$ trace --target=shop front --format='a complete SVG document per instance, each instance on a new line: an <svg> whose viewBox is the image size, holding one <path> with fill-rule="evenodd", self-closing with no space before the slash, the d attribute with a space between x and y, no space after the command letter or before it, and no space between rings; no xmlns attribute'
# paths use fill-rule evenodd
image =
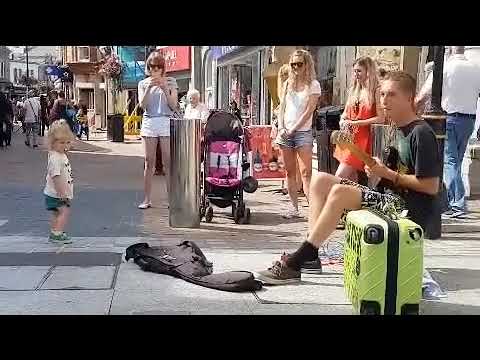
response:
<svg viewBox="0 0 480 360"><path fill-rule="evenodd" d="M190 86L191 76L191 46L166 46L164 47L159 47L165 59L167 76L173 77L176 79L178 87L178 95L180 100L188 91Z"/></svg>
<svg viewBox="0 0 480 360"><path fill-rule="evenodd" d="M221 109L227 110L231 102L235 101L241 112L242 119L246 125L257 125L270 123L270 100L265 82L262 76L262 72L269 60L270 56L270 47L266 46L247 47L243 46L219 46L217 47L212 47L212 52L217 64L217 84L216 88L217 94L217 107Z"/></svg>

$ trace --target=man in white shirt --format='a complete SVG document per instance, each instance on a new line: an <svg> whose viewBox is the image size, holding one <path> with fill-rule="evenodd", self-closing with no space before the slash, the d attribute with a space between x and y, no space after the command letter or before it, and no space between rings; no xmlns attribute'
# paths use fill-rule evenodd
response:
<svg viewBox="0 0 480 360"><path fill-rule="evenodd" d="M27 146L31 146L30 137L33 136L33 148L38 147L37 141L37 137L39 130L39 124L41 112L41 107L40 100L36 91L32 91L32 97L26 99L24 103L25 113L25 120L24 120L26 131L26 139L25 143Z"/></svg>
<svg viewBox="0 0 480 360"><path fill-rule="evenodd" d="M480 93L480 67L464 56L465 46L451 46L452 54L444 66L443 76L442 107L447 113L446 128L446 135L444 155L444 179L448 195L449 209L443 216L449 218L461 218L466 214L465 190L461 174L462 163L469 139L474 129L477 103ZM430 74L423 89L419 95L417 102L422 102L426 95L431 92L433 74Z"/></svg>
<svg viewBox="0 0 480 360"><path fill-rule="evenodd" d="M199 91L195 89L188 90L187 97L188 104L186 107L184 117L186 119L201 119L204 123L209 115L209 111L206 105L200 102L200 95Z"/></svg>

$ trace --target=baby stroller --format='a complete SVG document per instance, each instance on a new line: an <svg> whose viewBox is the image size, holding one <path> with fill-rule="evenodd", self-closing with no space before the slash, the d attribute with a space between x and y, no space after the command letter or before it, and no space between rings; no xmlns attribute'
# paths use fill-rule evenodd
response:
<svg viewBox="0 0 480 360"><path fill-rule="evenodd" d="M251 164L247 161L247 152L243 126L236 116L228 112L220 110L213 110L207 119L202 141L203 145L202 158L203 163L201 181L201 207L200 211L201 217L205 216L206 222L211 222L213 218L213 209L211 204L221 208L232 207L232 216L236 224L246 224L250 222L251 210L245 206L243 192L254 193L258 187L258 181L247 174Z"/></svg>

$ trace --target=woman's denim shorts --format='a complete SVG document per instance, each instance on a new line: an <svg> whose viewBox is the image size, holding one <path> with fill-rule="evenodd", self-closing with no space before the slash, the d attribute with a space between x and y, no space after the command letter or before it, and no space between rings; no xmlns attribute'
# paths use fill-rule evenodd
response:
<svg viewBox="0 0 480 360"><path fill-rule="evenodd" d="M295 149L300 148L306 146L313 146L313 139L312 130L308 130L306 131L296 131L291 137L285 138L278 136L275 142L277 145Z"/></svg>

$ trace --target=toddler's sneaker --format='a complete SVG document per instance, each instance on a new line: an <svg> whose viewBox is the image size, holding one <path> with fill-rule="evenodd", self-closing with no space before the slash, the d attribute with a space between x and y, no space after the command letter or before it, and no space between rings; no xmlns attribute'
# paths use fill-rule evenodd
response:
<svg viewBox="0 0 480 360"><path fill-rule="evenodd" d="M61 235L56 235L52 233L50 233L49 240L50 242L60 244L68 244L72 243L72 241L70 237L65 233L59 234Z"/></svg>

